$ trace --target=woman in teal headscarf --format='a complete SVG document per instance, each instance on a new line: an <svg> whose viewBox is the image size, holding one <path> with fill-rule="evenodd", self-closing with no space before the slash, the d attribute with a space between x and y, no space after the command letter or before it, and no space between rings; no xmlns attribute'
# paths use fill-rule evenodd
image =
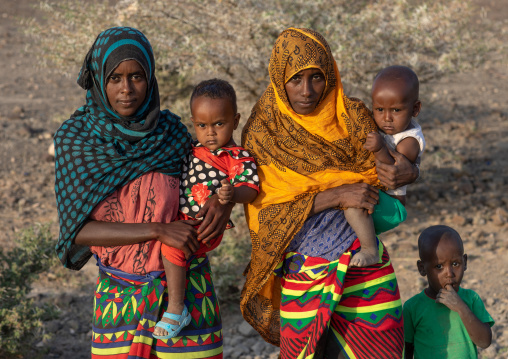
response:
<svg viewBox="0 0 508 359"><path fill-rule="evenodd" d="M78 271L93 254L99 267L99 276L95 292L92 345L92 358L222 358L222 330L220 314L207 256L191 256L199 245L198 239L212 238L224 231L232 206L222 206L214 196L202 210L203 220L198 230L194 228L200 221L175 221L178 208L178 180L181 164L190 147L190 138L179 118L168 110L160 111L158 87L154 72L155 64L151 45L144 35L134 28L117 27L101 32L86 56L77 83L87 91L86 103L64 122L55 135L56 165L55 189L60 223L60 234L56 250L64 266ZM160 255L160 243L181 249L189 258L186 303L193 320L176 338L158 341L152 337L153 329L167 305L166 280Z"/></svg>

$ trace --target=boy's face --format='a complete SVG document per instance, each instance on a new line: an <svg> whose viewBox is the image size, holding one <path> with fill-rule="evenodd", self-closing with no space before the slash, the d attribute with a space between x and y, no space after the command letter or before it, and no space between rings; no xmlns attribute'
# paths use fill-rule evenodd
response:
<svg viewBox="0 0 508 359"><path fill-rule="evenodd" d="M212 99L201 95L193 100L191 106L192 120L198 141L204 146L213 151L224 146L231 141L233 131L237 128L241 114L234 113L231 101L227 98Z"/></svg>
<svg viewBox="0 0 508 359"><path fill-rule="evenodd" d="M421 102L414 99L414 95L403 80L394 80L390 81L383 79L379 79L374 82L372 89L372 107L374 119L378 127L384 132L391 135L399 133L405 130L408 126L412 118L417 116L421 107Z"/></svg>
<svg viewBox="0 0 508 359"><path fill-rule="evenodd" d="M438 292L447 285L451 285L455 291L458 291L465 271L467 267L467 255L463 253L462 246L459 239L448 233L444 233L434 250L429 250L425 257L417 262L418 269L420 274L427 277L429 288L425 291L430 297L435 298Z"/></svg>

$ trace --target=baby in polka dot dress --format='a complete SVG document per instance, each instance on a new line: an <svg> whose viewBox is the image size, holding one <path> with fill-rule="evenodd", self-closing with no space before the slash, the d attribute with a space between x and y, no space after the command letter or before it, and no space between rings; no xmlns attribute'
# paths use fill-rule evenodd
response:
<svg viewBox="0 0 508 359"><path fill-rule="evenodd" d="M218 78L200 82L195 88L190 98L191 116L197 139L183 167L180 183L180 219L195 219L204 204L213 196L217 196L220 203L225 206L231 203L250 203L255 199L259 191L259 180L254 158L244 149L236 145L232 137L233 131L238 127L240 116L237 112L236 95L233 87L227 82ZM163 245L161 250L168 283L168 308L161 321L158 322L154 331L154 338L165 339L177 336L181 329L190 323L191 317L184 303L187 263L184 253L178 249ZM222 235L205 243L203 240L194 255L205 253L217 247L221 243ZM233 226L230 220L226 229Z"/></svg>

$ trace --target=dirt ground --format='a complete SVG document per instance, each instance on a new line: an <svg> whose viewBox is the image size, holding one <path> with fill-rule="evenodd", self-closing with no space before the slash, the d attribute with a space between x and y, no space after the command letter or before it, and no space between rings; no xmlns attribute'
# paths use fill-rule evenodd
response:
<svg viewBox="0 0 508 359"><path fill-rule="evenodd" d="M494 339L490 348L480 351L480 358L508 358L508 69L506 55L498 51L491 54L487 62L474 71L446 76L423 86L421 91L423 106L419 119L424 131L428 146L423 157L423 175L421 180L410 188L408 200L408 221L382 237L390 251L399 282L403 302L421 290L426 282L416 271L416 240L422 229L435 224L447 224L457 229L464 240L469 260L462 286L477 290L497 324L493 328ZM53 223L52 229L56 233L57 214L55 209L53 160L46 154L54 132L67 115L82 104L84 93L77 85L74 78L63 77L38 67L36 59L24 52L31 44L23 35L20 17L34 16L33 0L0 0L0 54L2 74L0 82L0 226L0 244L7 249L12 247L18 231L35 223ZM34 287L33 297L55 303L61 311L59 319L45 322L45 333L56 333L59 341L43 340L32 349L46 358L69 358L71 353L75 359L89 357L92 289L96 271L94 264L90 262L82 271L73 273L57 272ZM508 0L475 0L474 4L485 7L489 21L500 23L498 42L508 43ZM223 307L225 329L240 322L237 305L227 302Z"/></svg>

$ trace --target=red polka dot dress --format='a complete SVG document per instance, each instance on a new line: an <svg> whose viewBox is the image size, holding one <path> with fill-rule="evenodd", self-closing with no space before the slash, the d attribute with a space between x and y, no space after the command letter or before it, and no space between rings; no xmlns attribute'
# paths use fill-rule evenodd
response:
<svg viewBox="0 0 508 359"><path fill-rule="evenodd" d="M243 148L235 145L224 147L211 151L199 143L195 143L191 152L184 163L180 183L180 219L195 219L197 214L207 200L219 190L223 179L228 179L234 187L248 186L259 192L259 179L254 158ZM186 262L182 252L174 248L162 245L162 253L173 264L184 266ZM202 244L200 248L195 254L207 252L217 247L222 239L222 235L210 241L210 248ZM233 223L230 221L227 228L233 228Z"/></svg>

